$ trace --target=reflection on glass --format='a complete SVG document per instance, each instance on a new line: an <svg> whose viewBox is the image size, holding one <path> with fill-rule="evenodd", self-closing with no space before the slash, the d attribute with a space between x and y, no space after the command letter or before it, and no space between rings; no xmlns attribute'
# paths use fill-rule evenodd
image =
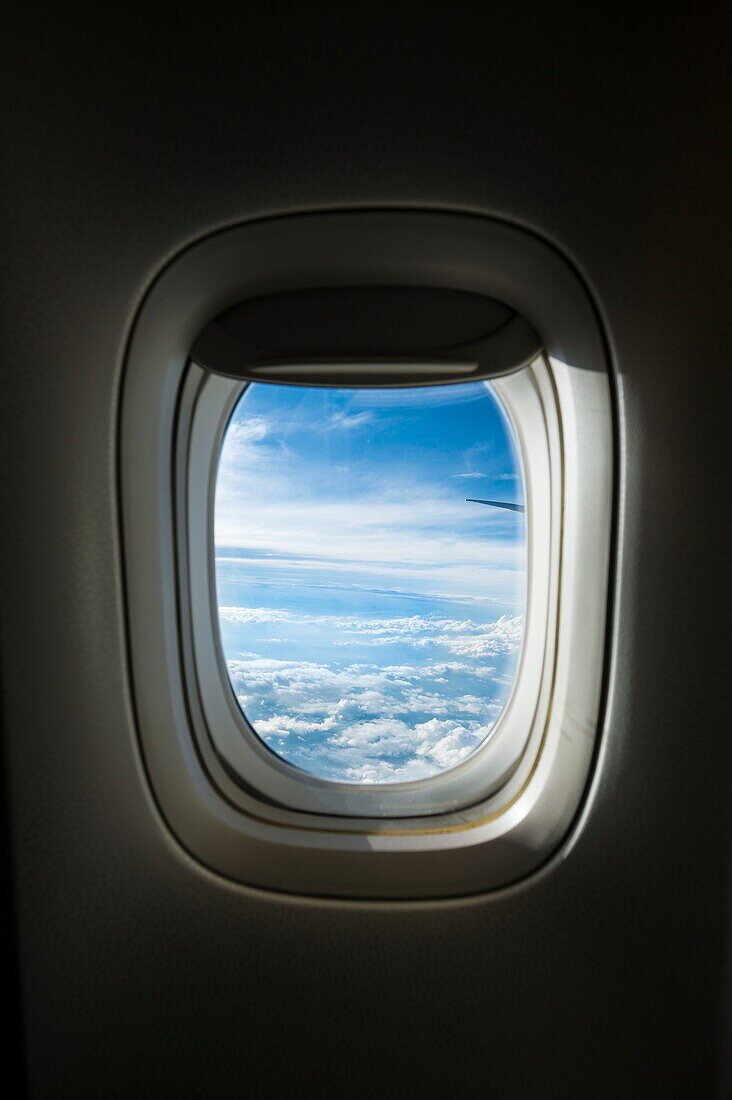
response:
<svg viewBox="0 0 732 1100"><path fill-rule="evenodd" d="M521 646L525 608L526 542L524 512L469 502L466 498L523 504L523 481L513 430L492 387L484 382L442 387L381 390L346 390L251 384L239 400L224 436L216 489L215 518L216 577L222 645L234 693L248 721L265 744L282 759L321 778L351 783L391 783L425 778L460 763L490 736L510 694Z"/></svg>

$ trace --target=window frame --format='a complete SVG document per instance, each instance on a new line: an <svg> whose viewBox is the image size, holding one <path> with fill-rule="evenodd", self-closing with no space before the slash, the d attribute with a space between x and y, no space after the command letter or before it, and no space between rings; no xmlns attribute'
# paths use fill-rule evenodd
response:
<svg viewBox="0 0 732 1100"><path fill-rule="evenodd" d="M195 389L193 413L178 441L178 460L186 465L186 486L181 506L188 545L187 576L182 574L179 582L190 590L190 626L183 632L183 645L190 645L197 673L195 685L206 728L197 731L202 753L209 745L238 786L254 790L271 803L304 812L359 818L403 818L450 813L485 800L509 780L534 734L545 722L555 648L558 563L561 553L561 507L562 485L560 428L550 368L540 356L529 366L486 384L494 388L510 423L522 467L526 505L527 544L526 549L527 584L523 643L511 694L489 738L458 765L421 780L384 784L350 784L324 779L289 764L265 744L239 707L230 683L221 644L216 592L213 521L218 465L225 429L247 385L220 375L205 374L192 363L186 384Z"/></svg>
<svg viewBox="0 0 732 1100"><path fill-rule="evenodd" d="M151 805L182 852L207 869L244 885L320 896L383 899L447 897L491 889L525 877L568 844L582 803L586 814L597 786L587 787L598 752L605 685L613 653L610 565L614 549L615 390L607 344L591 296L572 265L553 247L516 226L477 215L407 210L362 210L285 216L237 225L206 236L181 251L155 276L134 318L122 365L118 453L122 598L125 606L132 710L139 743L140 776L152 795ZM250 296L306 285L363 285L376 282L472 289L512 305L541 335L551 366L562 428L564 486L557 650L549 709L538 754L526 752L508 782L483 802L449 814L409 819L356 819L284 809L235 781L217 754L204 755L193 727L203 719L193 690L196 672L181 642L187 600L179 582L187 548L176 527L176 502L185 490L184 470L175 466L175 443L193 410L194 394L182 387L195 337L215 315Z"/></svg>

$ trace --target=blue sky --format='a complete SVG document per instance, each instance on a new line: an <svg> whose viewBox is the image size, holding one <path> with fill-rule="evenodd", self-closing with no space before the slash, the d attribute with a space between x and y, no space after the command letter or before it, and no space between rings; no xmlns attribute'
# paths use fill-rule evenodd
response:
<svg viewBox="0 0 732 1100"><path fill-rule="evenodd" d="M216 494L216 571L222 640L233 689L245 714L267 745L290 763L326 778L349 782L392 782L423 778L462 761L489 736L510 692L522 639L525 596L525 533L523 515L465 502L468 495L523 502L523 484L509 424L489 384L399 390L341 390L252 384L235 408L223 443Z"/></svg>

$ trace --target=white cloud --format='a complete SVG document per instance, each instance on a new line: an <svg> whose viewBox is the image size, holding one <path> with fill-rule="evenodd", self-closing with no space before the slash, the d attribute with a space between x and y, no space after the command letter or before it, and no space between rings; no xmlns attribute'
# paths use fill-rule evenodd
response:
<svg viewBox="0 0 732 1100"><path fill-rule="evenodd" d="M267 421L261 417L254 416L242 421L233 422L227 430L226 447L235 447L253 442L260 441L269 433L269 427Z"/></svg>
<svg viewBox="0 0 732 1100"><path fill-rule="evenodd" d="M478 471L470 471L472 472L458 473L451 476L462 479L483 479L490 478L497 481L520 480L522 475L518 472L503 472L495 474L490 474Z"/></svg>
<svg viewBox="0 0 732 1100"><path fill-rule="evenodd" d="M364 411L357 413L349 413L345 411L340 411L331 415L328 423L331 427L349 430L361 427L374 421L374 415L372 411Z"/></svg>
<svg viewBox="0 0 732 1100"><path fill-rule="evenodd" d="M438 770L428 762L418 758L414 758L398 766L385 759L377 759L359 762L346 767L341 777L343 781L364 784L414 781L435 775Z"/></svg>
<svg viewBox="0 0 732 1100"><path fill-rule="evenodd" d="M516 652L520 646L523 633L523 617L503 615L487 628L482 628L472 633L449 633L432 638L420 640L417 644L430 644L442 645L457 656L478 658Z"/></svg>
<svg viewBox="0 0 732 1100"><path fill-rule="evenodd" d="M315 625L332 639L332 645L342 648L405 643L420 647L439 645L457 656L476 658L514 653L520 648L523 632L523 616L502 615L492 623L483 624L470 620L459 620L417 615L381 619L352 616L318 615L292 612L279 609L228 607L219 607L220 620L230 623L289 623L295 625ZM450 668L443 665L443 671Z"/></svg>
<svg viewBox="0 0 732 1100"><path fill-rule="evenodd" d="M439 631L457 633L479 633L487 630L495 634L510 634L520 627L521 616L511 617L504 614L492 623L482 624L469 619L465 620L450 619L434 615L427 616L415 614L409 616L385 618L302 613L278 608L261 608L220 606L218 612L223 621L245 623L271 623L278 622L315 623L326 628L334 627L367 635L419 636L429 632Z"/></svg>
<svg viewBox="0 0 732 1100"><path fill-rule="evenodd" d="M269 448L259 445L271 434L271 426L266 418L254 416L242 421L233 421L228 427L221 456L221 472L224 478L236 478L239 471L246 471L263 458Z"/></svg>
<svg viewBox="0 0 732 1100"><path fill-rule="evenodd" d="M272 608L221 608L222 617L228 622L262 625L281 623L297 626L314 625L330 634L351 630L370 644L382 644L396 637L418 649L434 644L465 656L463 660L441 660L385 665L357 662L339 664L276 658L249 652L228 660L229 675L240 705L261 737L285 758L320 775L348 782L393 782L426 777L458 764L489 736L508 696L511 680L497 676L495 667L481 660L492 647L503 653L515 653L521 638L521 618L504 616L489 624L420 615L371 620L354 616L315 616Z"/></svg>
<svg viewBox="0 0 732 1100"><path fill-rule="evenodd" d="M448 724L434 721L425 725L434 727L430 732L433 736L430 744L429 755L441 769L453 767L468 757L474 750L478 744L484 743L491 733L492 725L488 725L471 729L459 725L452 728L441 730L442 735L438 736L438 729ZM434 740L435 735L438 739Z"/></svg>
<svg viewBox="0 0 732 1100"><path fill-rule="evenodd" d="M294 621L305 621L314 617L303 618L281 609L236 607L219 607L219 616L220 620L233 623L278 623Z"/></svg>

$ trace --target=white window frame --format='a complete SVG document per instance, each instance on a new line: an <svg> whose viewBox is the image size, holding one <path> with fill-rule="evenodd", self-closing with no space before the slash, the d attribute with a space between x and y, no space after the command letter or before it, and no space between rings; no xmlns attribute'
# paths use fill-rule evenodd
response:
<svg viewBox="0 0 732 1100"><path fill-rule="evenodd" d="M238 226L203 239L180 254L159 275L138 312L126 353L120 424L121 526L132 695L141 752L140 763L162 819L185 850L208 868L242 884L312 894L368 898L416 898L462 894L499 886L528 874L552 854L575 821L596 749L604 680L613 503L613 394L606 347L588 292L570 266L554 249L515 227L479 217L409 211L361 212L275 219ZM203 546L211 569L207 521L190 512L191 480L209 477L204 499L211 502L215 439L222 427L221 415L210 437L190 432L205 385L189 369L189 352L196 335L213 316L244 298L288 285L366 284L396 273L406 285L453 285L494 296L520 310L546 342L547 362L530 368L546 395L544 435L551 445L550 576L554 576L547 614L547 635L553 639L553 659L545 662L534 720L517 757L513 742L507 769L483 773L483 790L474 802L458 791L455 805L431 812L425 804L350 817L356 807L301 809L257 788L212 738L199 684L204 670L192 635L199 588L189 582ZM542 530L531 489L531 458L527 467L529 527ZM199 620L196 630L218 639L218 615L209 598L208 628ZM420 783L436 790L462 772L461 767ZM513 413L525 461L536 440L521 438L521 410ZM508 406L513 379L498 382ZM479 773L480 749L464 771ZM363 794L349 784L345 799ZM369 787L380 798L390 790Z"/></svg>

